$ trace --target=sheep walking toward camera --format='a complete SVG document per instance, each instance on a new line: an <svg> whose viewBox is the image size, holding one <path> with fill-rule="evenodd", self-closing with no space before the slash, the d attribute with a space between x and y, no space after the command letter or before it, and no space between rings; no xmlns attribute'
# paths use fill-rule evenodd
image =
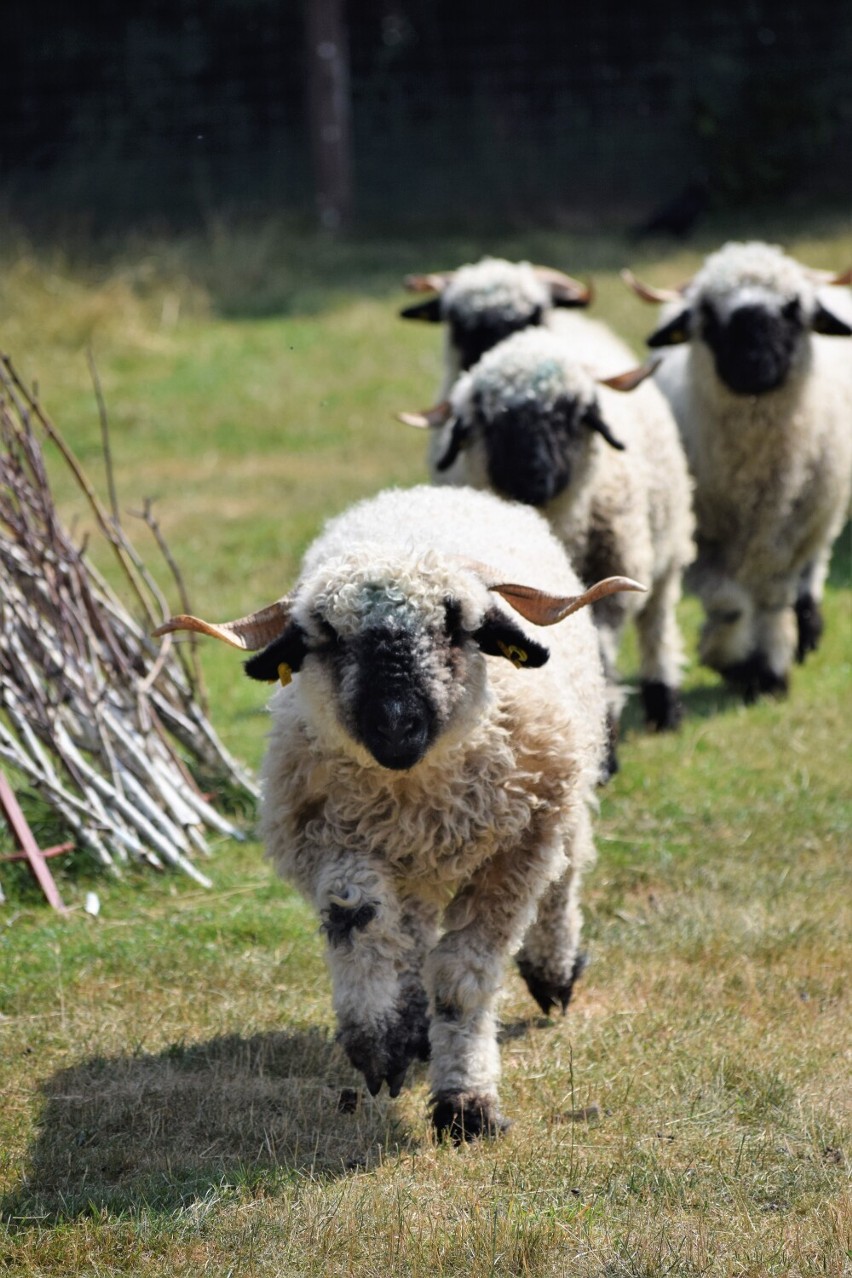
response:
<svg viewBox="0 0 852 1278"><path fill-rule="evenodd" d="M543 326L563 336L577 359L594 367L629 367L634 358L630 349L604 322L577 311L592 303L592 288L555 269L489 257L452 271L406 276L405 287L414 292L429 292L431 296L402 310L401 316L445 325L445 354L443 378L437 398L445 399L460 373L472 367L485 352L510 335L528 328Z"/></svg>
<svg viewBox="0 0 852 1278"><path fill-rule="evenodd" d="M660 327L648 338L651 348L677 347L666 353L656 377L676 416L694 479L698 556L690 578L702 601L706 617L700 641L700 658L752 702L759 694L786 692L793 658L801 661L818 646L823 626L821 604L832 546L846 519L852 486L852 349L833 338L852 335L851 321L828 308L826 288L850 279L805 268L772 244L731 242L709 257L694 278L677 293L651 290L628 277L643 298L666 303Z"/></svg>
<svg viewBox="0 0 852 1278"><path fill-rule="evenodd" d="M673 417L663 396L647 378L650 368L596 381L561 337L541 328L515 333L489 351L453 387L448 401L428 415L403 414L404 421L433 427L430 448L433 479L439 483L470 485L539 508L564 546L581 580L622 574L648 583L647 595L614 594L593 606L609 685L611 730L617 724L622 698L617 675L617 654L624 626L631 618L637 627L644 712L648 725L658 730L676 727L681 715L680 691L683 647L676 615L683 571L694 555L690 478Z"/></svg>
<svg viewBox="0 0 852 1278"><path fill-rule="evenodd" d="M457 1140L502 1131L497 1092L499 1069L495 1014L506 960L512 953L541 1007L567 1006L581 964L579 879L593 858L590 812L604 743L605 694L596 636L588 613L553 624L610 591L642 589L623 579L584 592L558 543L538 514L486 494L422 487L385 492L334 519L308 551L292 594L249 618L219 626L180 616L160 630L198 629L259 652L245 664L251 678L283 681L271 700L272 729L265 761L261 828L270 859L316 908L326 938L340 1042L374 1095L386 1080L392 1096L398 1094L411 1061L429 1057L433 1124Z"/></svg>

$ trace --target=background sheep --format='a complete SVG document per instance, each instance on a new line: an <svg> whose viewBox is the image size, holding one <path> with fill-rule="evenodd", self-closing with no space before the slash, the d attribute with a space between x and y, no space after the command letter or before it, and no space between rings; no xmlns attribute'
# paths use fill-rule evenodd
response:
<svg viewBox="0 0 852 1278"><path fill-rule="evenodd" d="M698 557L691 577L707 612L700 643L701 658L752 701L759 693L786 691L793 655L800 661L818 645L822 629L821 600L832 547L849 509L852 462L850 399L852 395L852 350L828 338L852 334L852 324L827 308L825 286L832 281L828 274L807 269L773 245L756 242L728 244L711 256L679 295L640 290L646 298L667 301L662 323L649 339L651 347L681 346L667 354L656 376L675 413L695 480Z"/></svg>
<svg viewBox="0 0 852 1278"><path fill-rule="evenodd" d="M594 605L610 692L611 722L616 723L622 695L617 690L616 661L621 632L628 617L634 618L638 632L643 703L647 722L658 729L676 727L681 715L679 693L684 650L676 617L683 568L693 557L690 479L671 413L659 391L639 373L595 381L562 338L546 330L532 329L515 334L489 351L453 387L448 405L431 416L404 415L407 421L433 424L432 469L436 481L485 488L540 509L567 550L576 570L583 581L622 573L649 584L648 595L616 594Z"/></svg>
<svg viewBox="0 0 852 1278"><path fill-rule="evenodd" d="M200 629L252 649L272 638L245 666L251 677L285 682L271 700L273 726L266 758L261 826L269 856L316 908L326 934L340 1041L374 1094L386 1079L392 1096L398 1093L411 1060L429 1055L434 1125L458 1138L500 1131L495 1007L505 958L520 947L519 966L540 1006L567 1005L580 963L579 877L593 856L589 809L603 748L605 703L598 647L590 617L583 615L545 636L541 629L588 601L555 538L539 515L486 494L425 487L383 493L336 518L308 551L293 595L251 618L219 628L182 616L164 629ZM547 584L569 598L555 599L523 586L497 584L517 578ZM527 619L522 627L505 608L505 599ZM622 580L602 589L642 589Z"/></svg>
<svg viewBox="0 0 852 1278"><path fill-rule="evenodd" d="M488 350L503 339L523 329L544 325L563 334L578 359L598 367L629 367L635 358L629 348L602 322L575 311L591 304L592 288L554 269L485 256L477 263L463 266L454 271L407 276L405 286L413 291L428 291L434 296L401 310L402 317L445 324L445 355L443 380L437 398L446 398L459 373L470 368Z"/></svg>

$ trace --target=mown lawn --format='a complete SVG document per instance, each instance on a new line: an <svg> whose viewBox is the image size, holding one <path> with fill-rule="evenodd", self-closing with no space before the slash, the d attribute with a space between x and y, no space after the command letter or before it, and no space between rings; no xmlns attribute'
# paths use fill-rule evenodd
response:
<svg viewBox="0 0 852 1278"><path fill-rule="evenodd" d="M215 886L205 893L185 878L132 872L117 882L97 875L82 855L56 869L71 916L53 916L19 867L3 867L0 923L0 1270L20 1275L429 1275L654 1278L660 1275L843 1275L852 1272L849 971L852 954L849 853L852 837L852 536L848 527L835 554L824 647L795 676L790 700L743 709L703 670L687 672L688 719L678 737L644 737L631 704L620 772L601 796L597 866L587 879L587 934L592 960L567 1018L541 1019L514 973L503 1006L504 1107L515 1123L505 1139L460 1150L434 1145L427 1123L425 1074L417 1071L399 1101L369 1097L335 1044L322 947L313 915L271 872L256 841L221 844L205 867ZM150 496L200 614L233 617L284 592L322 518L387 483L413 483L423 476L423 438L393 421L394 410L428 406L438 377L439 337L433 329L396 320L403 272L452 265L488 248L595 275L600 309L639 350L654 316L616 280L631 252L613 237L530 236L524 242L335 245L267 226L176 243L141 242L105 252L44 250L8 233L0 281L0 341L100 484L100 430L85 351L92 350L109 411L117 485L126 513ZM243 678L234 653L214 646L203 651L214 722L231 750L256 767L264 746L263 689ZM805 261L831 268L852 261L852 226L826 222L784 239ZM723 234L688 252L645 254L641 273L657 284L679 282ZM60 468L53 467L64 516L84 530L88 516ZM692 653L700 618L694 600L681 608ZM81 909L89 888L102 898L97 919ZM356 1088L354 1113L338 1109L344 1088ZM136 543L155 564L141 524Z"/></svg>

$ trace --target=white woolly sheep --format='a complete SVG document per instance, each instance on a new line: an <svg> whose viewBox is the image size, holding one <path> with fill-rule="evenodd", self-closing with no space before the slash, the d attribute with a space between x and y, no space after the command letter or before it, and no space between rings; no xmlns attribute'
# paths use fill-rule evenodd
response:
<svg viewBox="0 0 852 1278"><path fill-rule="evenodd" d="M683 570L694 556L691 484L674 420L663 396L646 377L650 368L596 381L562 338L544 329L529 329L509 337L486 353L456 384L447 403L427 415L402 414L409 423L435 426L430 448L434 481L470 485L540 508L567 551L575 569L583 581L622 573L649 584L648 595L616 594L594 605L610 692L610 726L614 736L622 699L616 675L617 653L624 624L632 616L638 631L643 704L647 723L657 729L675 728L681 716L680 685L684 653L676 615ZM610 771L615 767L614 750L609 758Z"/></svg>
<svg viewBox="0 0 852 1278"><path fill-rule="evenodd" d="M576 358L595 367L627 367L635 359L629 348L601 321L576 312L575 308L589 306L593 295L590 287L555 269L486 256L477 263L465 265L454 271L407 276L404 282L409 291L433 293L431 297L401 310L402 317L445 324L445 367L438 398L445 398L460 373L470 368L490 348L517 331L542 325L562 334L570 344Z"/></svg>
<svg viewBox="0 0 852 1278"><path fill-rule="evenodd" d="M245 664L249 676L286 682L270 701L273 725L265 761L261 830L272 862L316 908L326 935L340 1042L374 1095L385 1080L395 1097L412 1060L429 1057L433 1124L457 1140L503 1130L497 1095L499 1063L494 1012L506 957L514 952L530 991L544 1010L567 1003L581 965L579 878L594 856L589 813L604 742L605 695L596 637L590 617L582 613L547 636L542 630L590 601L541 516L488 494L426 487L384 492L333 520L308 552L291 595L241 622L214 626L190 617L176 617L157 633L193 628L260 652ZM599 592L642 588L621 580L598 585ZM560 598L510 581L554 587ZM518 625L505 602L527 619Z"/></svg>
<svg viewBox="0 0 852 1278"><path fill-rule="evenodd" d="M656 376L677 419L694 479L698 556L690 576L707 614L700 641L700 658L751 701L762 693L785 693L794 656L801 661L818 646L823 625L820 607L831 551L849 508L852 465L852 350L829 338L852 335L852 324L827 308L824 289L830 283L848 283L849 277L808 269L771 244L731 242L707 258L697 275L676 294L636 287L643 298L667 302L662 323L648 340L651 347L681 346L667 353Z"/></svg>

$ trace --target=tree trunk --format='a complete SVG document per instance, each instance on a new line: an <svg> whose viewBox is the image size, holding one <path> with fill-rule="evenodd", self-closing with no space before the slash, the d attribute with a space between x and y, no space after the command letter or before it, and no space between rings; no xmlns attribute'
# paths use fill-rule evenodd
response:
<svg viewBox="0 0 852 1278"><path fill-rule="evenodd" d="M351 110L348 46L345 10L345 0L306 0L306 23L308 102L316 203L320 225L332 231L344 229L349 224L352 208Z"/></svg>

